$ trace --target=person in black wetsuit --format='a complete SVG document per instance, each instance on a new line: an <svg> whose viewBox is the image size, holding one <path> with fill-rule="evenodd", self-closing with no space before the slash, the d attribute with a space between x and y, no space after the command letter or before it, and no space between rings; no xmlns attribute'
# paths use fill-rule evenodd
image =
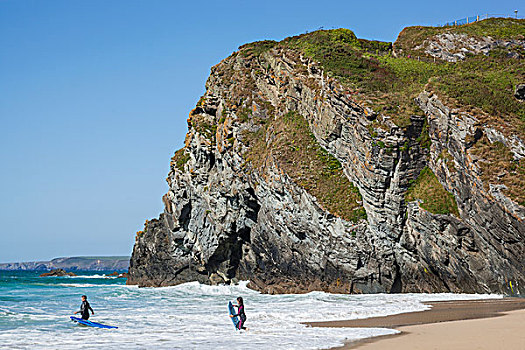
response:
<svg viewBox="0 0 525 350"><path fill-rule="evenodd" d="M238 304L236 305L232 305L238 308L237 313L236 315L230 315L230 317L239 316L240 320L238 324L238 329L241 330L247 330L247 329L244 325L246 320L246 316L244 307L243 298L238 296L237 300Z"/></svg>
<svg viewBox="0 0 525 350"><path fill-rule="evenodd" d="M89 311L90 309L93 316L94 314L94 312L89 303L87 300L87 296L86 295L82 295L82 303L79 311L75 312L75 314L81 313L82 319L87 320L89 319Z"/></svg>

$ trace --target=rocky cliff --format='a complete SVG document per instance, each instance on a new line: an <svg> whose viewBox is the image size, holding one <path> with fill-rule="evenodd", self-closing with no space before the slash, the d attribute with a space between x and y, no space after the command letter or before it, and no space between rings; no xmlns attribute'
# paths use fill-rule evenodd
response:
<svg viewBox="0 0 525 350"><path fill-rule="evenodd" d="M4 263L0 264L0 270L36 270L40 271L44 270L63 269L70 271L103 271L114 270L123 271L128 269L129 265L129 258L124 256L116 256L112 257L104 256L102 257L66 257L56 258L49 261L18 262L12 263Z"/></svg>
<svg viewBox="0 0 525 350"><path fill-rule="evenodd" d="M394 44L359 39L349 30L318 31L277 42L265 41L245 45L212 69L204 94L189 117L185 146L174 154L168 176L169 191L163 198L166 210L137 233L127 283L145 286L166 286L194 280L214 284L250 280L250 287L268 293L304 292L314 290L347 293L403 292L493 292L518 293L525 284L525 107L514 95L516 86L525 80L522 49L525 42L525 21L500 19L476 23L467 28L406 28ZM499 43L489 50L468 52L448 63L449 54L438 55L434 49L450 36L468 42L472 47L498 36Z"/></svg>

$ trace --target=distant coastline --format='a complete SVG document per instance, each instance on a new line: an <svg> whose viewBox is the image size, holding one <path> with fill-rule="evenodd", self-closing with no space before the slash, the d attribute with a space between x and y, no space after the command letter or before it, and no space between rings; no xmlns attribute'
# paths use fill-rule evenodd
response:
<svg viewBox="0 0 525 350"><path fill-rule="evenodd" d="M128 271L130 257L126 256L84 256L82 257L62 257L53 259L49 261L13 262L15 263L0 263L0 270L8 270L12 271L23 270L30 270L45 271L60 268L69 271L104 271L108 270L117 271Z"/></svg>

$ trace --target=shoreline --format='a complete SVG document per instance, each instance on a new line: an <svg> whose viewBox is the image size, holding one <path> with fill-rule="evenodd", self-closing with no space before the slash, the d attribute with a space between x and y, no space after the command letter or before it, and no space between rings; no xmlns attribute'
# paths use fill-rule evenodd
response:
<svg viewBox="0 0 525 350"><path fill-rule="evenodd" d="M463 339L468 337L470 331L481 346L486 343L485 332L479 330L485 327L492 329L503 326L507 329L516 328L505 340L511 344L525 345L525 337L522 342L519 336L522 332L519 321L525 318L525 298L505 298L500 299L467 300L463 301L443 301L424 303L433 307L429 310L404 313L387 316L352 320L317 322L309 322L304 324L312 327L361 328L386 328L399 330L398 334L367 338L362 340L346 342L343 346L333 348L330 350L365 349L377 349L386 348L390 349L405 348L419 348L414 344L421 342L427 346L440 344L443 339L439 336L447 335L446 339L450 342L448 349L456 344L461 344ZM452 330L463 329L462 336L451 337ZM465 347L454 347L458 349L477 348L474 344L470 343ZM512 321L506 318L512 313ZM474 325L481 322L489 325Z"/></svg>

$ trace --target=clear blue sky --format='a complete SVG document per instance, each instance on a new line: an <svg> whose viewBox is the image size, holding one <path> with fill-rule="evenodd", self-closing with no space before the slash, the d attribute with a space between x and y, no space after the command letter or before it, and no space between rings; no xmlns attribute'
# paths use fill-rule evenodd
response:
<svg viewBox="0 0 525 350"><path fill-rule="evenodd" d="M517 8L523 16L525 9L521 1L341 1L194 1L0 0L0 114L1 126L0 151L0 262L34 260L76 255L127 255L131 253L136 230L141 230L145 219L155 217L163 210L161 196L168 190L165 181L172 153L183 145L187 115L202 94L209 69L244 43L264 39L279 39L323 27L349 27L361 38L394 41L402 27L413 25L431 25L482 13L510 14Z"/></svg>

